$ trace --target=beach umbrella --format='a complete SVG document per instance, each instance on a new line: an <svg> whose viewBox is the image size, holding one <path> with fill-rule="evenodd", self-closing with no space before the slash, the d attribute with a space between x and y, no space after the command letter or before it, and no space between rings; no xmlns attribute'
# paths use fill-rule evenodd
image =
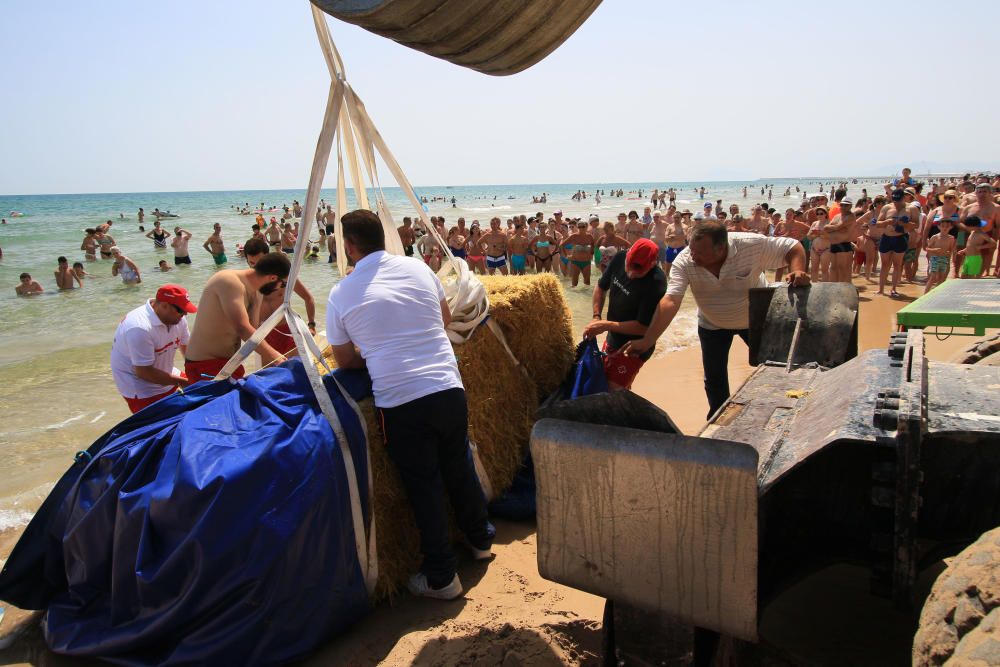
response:
<svg viewBox="0 0 1000 667"><path fill-rule="evenodd" d="M543 59L571 36L599 5L602 0L312 0L313 4L332 16L437 58L490 75L509 75L525 70Z"/></svg>

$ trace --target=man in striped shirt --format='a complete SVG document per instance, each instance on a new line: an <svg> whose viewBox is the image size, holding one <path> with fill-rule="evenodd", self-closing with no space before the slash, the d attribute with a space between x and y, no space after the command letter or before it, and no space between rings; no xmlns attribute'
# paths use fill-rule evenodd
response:
<svg viewBox="0 0 1000 667"><path fill-rule="evenodd" d="M690 235L689 246L679 254L673 263L667 289L643 338L626 343L623 351L639 356L652 347L677 314L689 286L698 306L698 329L710 417L729 398L728 359L733 337L738 335L747 343L749 288L766 286L765 271L788 266L786 281L795 286L809 285L809 276L805 269L805 253L801 244L793 238L771 237L749 233L728 233L724 224L717 221L705 221L695 226Z"/></svg>

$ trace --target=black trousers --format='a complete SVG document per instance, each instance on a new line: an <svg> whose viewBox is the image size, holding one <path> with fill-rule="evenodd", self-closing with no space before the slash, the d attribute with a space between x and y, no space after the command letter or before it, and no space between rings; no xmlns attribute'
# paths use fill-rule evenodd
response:
<svg viewBox="0 0 1000 667"><path fill-rule="evenodd" d="M730 391L728 373L728 359L733 338L738 335L748 344L748 330L707 329L699 326L698 330L704 371L704 386L709 405L708 419L730 397Z"/></svg>
<svg viewBox="0 0 1000 667"><path fill-rule="evenodd" d="M485 550L492 546L495 530L488 520L486 499L476 473L467 437L468 419L466 396L463 389L450 389L426 396L393 408L379 409L388 452L399 473L415 516L419 532L423 562L421 569L432 588L447 586L455 575L455 557L451 547L447 502L450 498L457 525L474 547Z"/></svg>

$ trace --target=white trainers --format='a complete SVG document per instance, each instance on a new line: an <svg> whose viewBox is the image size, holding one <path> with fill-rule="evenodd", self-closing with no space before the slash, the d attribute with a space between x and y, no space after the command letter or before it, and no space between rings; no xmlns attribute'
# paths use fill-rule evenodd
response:
<svg viewBox="0 0 1000 667"><path fill-rule="evenodd" d="M452 600L457 598L463 594L463 588L457 573L450 583L443 588L435 589L430 587L426 577L423 573L418 573L411 576L407 584L408 589L413 595L442 600Z"/></svg>

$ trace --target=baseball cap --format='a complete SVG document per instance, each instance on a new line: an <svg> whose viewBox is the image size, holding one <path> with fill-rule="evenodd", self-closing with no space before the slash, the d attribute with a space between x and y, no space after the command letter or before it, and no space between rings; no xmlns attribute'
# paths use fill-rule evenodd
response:
<svg viewBox="0 0 1000 667"><path fill-rule="evenodd" d="M658 260L659 250L658 246L652 240L643 238L635 242L628 250L626 256L626 267L636 270L643 271L647 271L655 266Z"/></svg>
<svg viewBox="0 0 1000 667"><path fill-rule="evenodd" d="M589 221L599 221L600 219L598 215L594 214L593 214L589 216Z"/></svg>
<svg viewBox="0 0 1000 667"><path fill-rule="evenodd" d="M979 183L976 187L977 190L981 189L985 190L989 190L992 191L992 186L987 182L982 182L984 183Z"/></svg>
<svg viewBox="0 0 1000 667"><path fill-rule="evenodd" d="M556 210L554 213L554 215L562 215L563 213L564 212L560 209L561 210Z"/></svg>
<svg viewBox="0 0 1000 667"><path fill-rule="evenodd" d="M712 208L713 204L709 202L706 202L703 206L703 208Z"/></svg>
<svg viewBox="0 0 1000 667"><path fill-rule="evenodd" d="M188 313L195 313L197 309L196 305L189 300L188 291L181 286L174 284L166 284L157 289L155 300L176 306Z"/></svg>

